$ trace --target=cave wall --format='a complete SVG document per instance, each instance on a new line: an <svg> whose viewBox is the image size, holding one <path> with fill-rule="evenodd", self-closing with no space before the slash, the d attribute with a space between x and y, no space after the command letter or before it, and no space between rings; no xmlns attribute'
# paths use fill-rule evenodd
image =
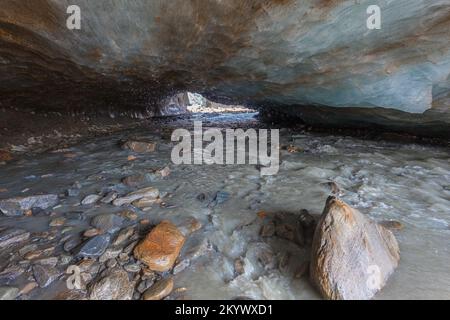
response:
<svg viewBox="0 0 450 320"><path fill-rule="evenodd" d="M439 109L441 114L448 114L450 95L450 0L270 0L166 0L94 0L0 0L0 107L27 107L39 110L146 110L152 113L162 99L173 93L186 90L202 93L212 100L244 103L257 107L300 108L310 106L351 108L343 113L359 108L392 109L409 113L421 114L428 110ZM381 6L382 26L380 30L370 30L366 27L367 7L373 4ZM81 30L69 30L66 26L68 5L78 5L81 9ZM418 115L416 122L427 121Z"/></svg>

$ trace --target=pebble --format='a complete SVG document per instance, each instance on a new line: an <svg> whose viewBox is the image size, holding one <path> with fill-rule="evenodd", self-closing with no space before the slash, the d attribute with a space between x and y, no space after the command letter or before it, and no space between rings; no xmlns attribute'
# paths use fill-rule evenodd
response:
<svg viewBox="0 0 450 320"><path fill-rule="evenodd" d="M30 235L30 233L26 231L21 229L11 228L12 229L7 229L0 232L0 249L2 249L12 245L15 245L21 242L23 242L29 239Z"/></svg>
<svg viewBox="0 0 450 320"><path fill-rule="evenodd" d="M58 218L56 218L51 221L49 225L51 227L58 227L63 226L66 221L66 219L62 217Z"/></svg>
<svg viewBox="0 0 450 320"><path fill-rule="evenodd" d="M96 236L102 234L101 230L95 228L91 228L87 230L83 233L83 236L87 238L91 238Z"/></svg>
<svg viewBox="0 0 450 320"><path fill-rule="evenodd" d="M35 208L38 209L44 210L54 206L59 202L58 195L52 194L47 194L45 195L39 195L24 197L18 197L2 200L0 200L0 211L4 214L8 216L19 216L24 215L27 211Z"/></svg>
<svg viewBox="0 0 450 320"><path fill-rule="evenodd" d="M46 258L35 261L35 264L37 264L49 266L55 267L58 263L58 261L59 261L57 257L48 257L50 258Z"/></svg>
<svg viewBox="0 0 450 320"><path fill-rule="evenodd" d="M122 248L118 247L111 247L113 248L108 248L103 255L99 258L99 262L102 263L103 263L111 259L113 259L117 258L122 251Z"/></svg>
<svg viewBox="0 0 450 320"><path fill-rule="evenodd" d="M137 273L140 272L141 268L140 264L136 263L132 263L125 265L124 268L127 272L133 273Z"/></svg>
<svg viewBox="0 0 450 320"><path fill-rule="evenodd" d="M105 197L101 199L101 202L105 204L108 204L115 200L118 196L118 193L114 191L110 192L105 196Z"/></svg>
<svg viewBox="0 0 450 320"><path fill-rule="evenodd" d="M91 224L92 226L105 232L113 233L119 230L124 220L123 218L117 215L113 214L102 214L97 216L92 219Z"/></svg>
<svg viewBox="0 0 450 320"><path fill-rule="evenodd" d="M98 235L84 243L78 253L80 256L85 257L91 257L93 258L101 256L106 250L109 245L111 239L109 234L104 234L106 235Z"/></svg>
<svg viewBox="0 0 450 320"><path fill-rule="evenodd" d="M22 267L17 265L13 265L9 266L0 273L0 285L8 284L12 282L17 278L22 275L25 271L26 270Z"/></svg>
<svg viewBox="0 0 450 320"><path fill-rule="evenodd" d="M174 287L174 283L172 278L168 278L156 282L156 283L144 292L143 296L143 300L161 300L170 295Z"/></svg>
<svg viewBox="0 0 450 320"><path fill-rule="evenodd" d="M14 287L0 287L0 300L4 301L7 300L13 300L17 297L19 293L19 289Z"/></svg>
<svg viewBox="0 0 450 320"><path fill-rule="evenodd" d="M106 262L106 266L109 268L113 268L116 267L118 263L116 259L110 259Z"/></svg>
<svg viewBox="0 0 450 320"><path fill-rule="evenodd" d="M120 245L126 241L133 235L134 231L134 227L127 227L129 228L122 229L117 236L113 243L114 246L116 246Z"/></svg>
<svg viewBox="0 0 450 320"><path fill-rule="evenodd" d="M151 153L155 151L156 149L157 144L155 142L143 141L129 140L122 145L122 149L130 150L137 153Z"/></svg>
<svg viewBox="0 0 450 320"><path fill-rule="evenodd" d="M49 266L37 265L33 266L33 274L35 279L39 286L39 287L44 288L48 286L58 278L62 273L62 272L53 267Z"/></svg>
<svg viewBox="0 0 450 320"><path fill-rule="evenodd" d="M183 271L187 268L189 267L190 263L191 262L187 259L185 259L177 263L173 269L173 274L175 275Z"/></svg>
<svg viewBox="0 0 450 320"><path fill-rule="evenodd" d="M90 195L89 195L84 198L81 203L83 205L90 205L95 203L99 201L101 197L101 196L94 194Z"/></svg>
<svg viewBox="0 0 450 320"><path fill-rule="evenodd" d="M128 210L124 211L123 211L120 213L118 215L131 221L134 221L138 219L138 214L132 211Z"/></svg>
<svg viewBox="0 0 450 320"><path fill-rule="evenodd" d="M240 275L245 273L244 265L243 261L240 259L236 259L234 263L234 267L236 274Z"/></svg>
<svg viewBox="0 0 450 320"><path fill-rule="evenodd" d="M148 187L148 188L141 189L137 191L130 193L127 195L123 197L117 199L112 202L116 206L121 206L126 204L130 204L135 201L144 198L149 198L157 199L159 195L159 190L156 188L152 187Z"/></svg>

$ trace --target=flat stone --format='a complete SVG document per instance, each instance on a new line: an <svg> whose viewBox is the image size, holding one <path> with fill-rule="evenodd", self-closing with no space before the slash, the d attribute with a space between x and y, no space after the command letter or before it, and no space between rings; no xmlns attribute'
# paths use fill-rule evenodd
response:
<svg viewBox="0 0 450 320"><path fill-rule="evenodd" d="M155 151L156 149L156 143L152 142L144 141L129 140L122 145L122 148L125 149L130 150L137 153L151 153Z"/></svg>
<svg viewBox="0 0 450 320"><path fill-rule="evenodd" d="M148 183L155 181L158 177L153 173L147 173L143 174L138 174L126 177L122 181L123 184L130 187L137 187L142 185Z"/></svg>
<svg viewBox="0 0 450 320"><path fill-rule="evenodd" d="M35 265L33 268L33 274L35 279L39 286L39 287L44 288L48 286L58 278L62 273L57 269L53 267L49 266L39 265Z"/></svg>
<svg viewBox="0 0 450 320"><path fill-rule="evenodd" d="M110 271L90 288L90 294L89 296L90 300L131 300L134 292L134 283L130 281L127 272L120 268L115 268Z"/></svg>
<svg viewBox="0 0 450 320"><path fill-rule="evenodd" d="M110 192L104 197L100 200L101 203L108 204L115 200L118 196L118 193L114 191Z"/></svg>
<svg viewBox="0 0 450 320"><path fill-rule="evenodd" d="M126 204L130 204L134 201L144 198L149 198L157 199L159 195L159 190L156 188L152 187L148 187L131 193L123 197L114 200L113 204L116 206L121 206Z"/></svg>
<svg viewBox="0 0 450 320"><path fill-rule="evenodd" d="M135 227L127 227L129 228L122 229L118 234L116 238L113 243L114 246L116 246L120 245L129 239L133 234L135 229L133 228Z"/></svg>
<svg viewBox="0 0 450 320"><path fill-rule="evenodd" d="M19 293L19 289L14 287L0 287L0 301L11 300L13 300L17 297Z"/></svg>
<svg viewBox="0 0 450 320"><path fill-rule="evenodd" d="M173 266L185 242L185 238L175 225L168 221L163 221L152 230L143 241L142 240L134 250L134 254L135 258L143 262L152 270L162 272L170 270Z"/></svg>
<svg viewBox="0 0 450 320"><path fill-rule="evenodd" d="M22 275L25 271L25 270L22 266L16 265L11 265L4 269L0 274L0 285L7 285L9 284Z"/></svg>
<svg viewBox="0 0 450 320"><path fill-rule="evenodd" d="M0 249L2 249L25 241L29 239L30 235L30 233L22 229L10 228L11 229L7 229L0 232Z"/></svg>
<svg viewBox="0 0 450 320"><path fill-rule="evenodd" d="M113 248L108 248L103 255L99 258L99 262L102 263L103 263L111 259L117 258L122 251L122 248L118 247L111 247Z"/></svg>
<svg viewBox="0 0 450 320"><path fill-rule="evenodd" d="M173 290L174 286L174 283L172 278L168 278L156 282L156 283L144 292L143 296L143 300L161 300L170 295Z"/></svg>
<svg viewBox="0 0 450 320"><path fill-rule="evenodd" d="M48 194L46 195L40 195L24 197L17 197L4 200L0 200L0 210L4 215L11 216L19 216L23 215L28 211L35 208L44 210L51 207L55 206L59 202L58 195L52 194Z"/></svg>
<svg viewBox="0 0 450 320"><path fill-rule="evenodd" d="M33 263L47 266L57 267L56 266L58 263L58 258L56 257L50 257L48 258L44 258L36 261Z"/></svg>
<svg viewBox="0 0 450 320"><path fill-rule="evenodd" d="M91 224L92 226L105 232L113 233L119 230L124 220L123 218L117 215L113 214L102 214L96 216L91 220Z"/></svg>
<svg viewBox="0 0 450 320"><path fill-rule="evenodd" d="M385 284L398 265L400 257L399 246L392 232L381 226L335 197L329 197L315 233L313 242L310 271L310 275L312 282L326 299L339 300L364 300L371 299Z"/></svg>
<svg viewBox="0 0 450 320"><path fill-rule="evenodd" d="M93 204L97 202L101 199L101 196L93 194L85 197L81 202L82 205L89 205Z"/></svg>
<svg viewBox="0 0 450 320"><path fill-rule="evenodd" d="M142 198L140 199L132 202L132 204L133 206L138 208L141 209L152 207L157 201L157 199L151 198Z"/></svg>
<svg viewBox="0 0 450 320"><path fill-rule="evenodd" d="M58 218L56 218L52 220L49 224L50 227L59 227L64 225L66 221L66 219L62 217Z"/></svg>
<svg viewBox="0 0 450 320"><path fill-rule="evenodd" d="M103 235L99 235L95 237L90 239L84 243L78 253L80 256L88 258L95 258L101 256L106 250L110 243L111 238L109 234L105 234Z"/></svg>

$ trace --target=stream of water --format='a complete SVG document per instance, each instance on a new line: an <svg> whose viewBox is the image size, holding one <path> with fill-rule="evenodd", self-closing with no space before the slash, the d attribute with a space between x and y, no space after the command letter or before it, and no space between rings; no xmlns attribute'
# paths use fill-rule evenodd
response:
<svg viewBox="0 0 450 320"><path fill-rule="evenodd" d="M328 136L309 133L296 134L286 130L281 130L281 144L297 146L301 152L291 153L282 150L280 170L277 175L261 177L258 167L253 165L172 165L170 158L172 144L151 130L138 129L113 134L81 143L64 151L27 156L20 160L0 167L0 199L43 193L63 194L77 181L82 185L80 195L76 197L61 197L59 206L52 210L53 216L43 215L16 217L0 216L0 226L23 228L35 234L49 230L49 221L58 217L65 217L72 223L70 228L58 227L58 236L48 242L57 247L54 256L62 252L60 238L68 234L78 234L88 228L90 218L98 214L124 211L109 204L82 206L79 202L88 194L103 194L113 189L123 194L133 190L119 183L125 177L170 165L171 175L148 184L167 194L166 206L153 206L150 211L135 210L140 219L146 218L156 223L164 219L176 222L192 216L202 223L203 228L188 238L181 255L191 257L190 265L174 276L175 288L185 287L184 299L229 299L239 297L258 299L320 299L306 277L296 278L296 271L309 257L309 249L280 238L263 239L260 234L262 219L258 212L298 214L301 209L307 209L312 215L320 215L330 191L327 182L334 181L343 189L342 199L376 221L395 220L404 224L404 229L395 233L401 249L400 265L383 290L377 295L376 299L450 299L450 150L441 147L369 141L343 136ZM195 116L169 124L173 128L189 125L195 119L205 120L207 126L227 127L231 123L248 127L257 124L253 114ZM138 156L135 161L128 161L129 152L121 149L118 142L133 136L146 137L158 142L158 152ZM26 296L31 299L52 298L64 289L65 277L46 288L37 288ZM0 268L21 261L16 252L0 252ZM19 287L30 281L31 273L27 272L7 285ZM193 259L192 252L203 247L200 257ZM223 196L222 201L210 202L218 192ZM244 270L236 271L236 259L241 262Z"/></svg>

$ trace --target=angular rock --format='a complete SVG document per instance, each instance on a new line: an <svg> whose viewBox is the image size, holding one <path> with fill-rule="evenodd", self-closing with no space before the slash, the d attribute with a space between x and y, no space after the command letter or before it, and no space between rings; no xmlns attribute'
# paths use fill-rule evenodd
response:
<svg viewBox="0 0 450 320"><path fill-rule="evenodd" d="M312 259L310 267L310 276L313 283L319 290L324 298L336 300L362 300L371 299L385 284L398 265L400 256L398 243L392 233L335 197L330 197L327 201L325 208L314 235L312 250Z"/></svg>
<svg viewBox="0 0 450 320"><path fill-rule="evenodd" d="M185 238L175 225L168 221L163 221L152 230L143 241L142 240L134 250L134 254L135 258L143 262L153 271L164 272L170 270L173 266L184 244Z"/></svg>
<svg viewBox="0 0 450 320"><path fill-rule="evenodd" d="M19 289L14 287L0 287L0 301L11 300L13 300L17 297L19 293Z"/></svg>
<svg viewBox="0 0 450 320"><path fill-rule="evenodd" d="M161 300L170 295L173 290L174 284L173 280L172 278L168 278L159 281L154 284L149 289L144 292L143 296L143 300Z"/></svg>
<svg viewBox="0 0 450 320"><path fill-rule="evenodd" d="M0 210L4 215L11 216L17 216L24 215L27 211L35 208L44 210L50 207L55 206L58 202L58 196L54 194L48 194L46 195L40 195L24 197L18 197L2 200L0 200Z"/></svg>
<svg viewBox="0 0 450 320"><path fill-rule="evenodd" d="M131 300L134 292L134 283L129 280L128 273L120 268L112 269L107 275L103 277L93 285L90 289L90 294L89 296L90 300Z"/></svg>
<svg viewBox="0 0 450 320"><path fill-rule="evenodd" d="M156 149L156 143L152 142L141 141L129 140L122 145L122 148L125 149L130 150L137 153L150 153L155 151Z"/></svg>
<svg viewBox="0 0 450 320"><path fill-rule="evenodd" d="M0 232L0 249L6 248L7 247L11 245L17 244L21 242L26 241L30 237L30 233L24 230L20 229L11 228L1 231Z"/></svg>
<svg viewBox="0 0 450 320"><path fill-rule="evenodd" d="M39 287L44 288L48 286L58 278L62 273L62 272L55 268L50 266L40 265L35 265L33 268L33 274L35 279L39 286Z"/></svg>
<svg viewBox="0 0 450 320"><path fill-rule="evenodd" d="M94 227L105 232L113 233L119 230L124 220L123 218L117 215L113 214L103 214L97 216L92 219L91 224Z"/></svg>
<svg viewBox="0 0 450 320"><path fill-rule="evenodd" d="M82 245L78 253L80 256L88 258L96 258L102 255L106 250L109 245L111 238L109 234L105 234L103 235L99 235L95 237L90 239Z"/></svg>
<svg viewBox="0 0 450 320"><path fill-rule="evenodd" d="M134 201L144 198L149 198L157 199L159 195L159 190L153 187L148 187L131 193L123 197L114 200L113 204L116 206L121 206L126 204L130 204Z"/></svg>

